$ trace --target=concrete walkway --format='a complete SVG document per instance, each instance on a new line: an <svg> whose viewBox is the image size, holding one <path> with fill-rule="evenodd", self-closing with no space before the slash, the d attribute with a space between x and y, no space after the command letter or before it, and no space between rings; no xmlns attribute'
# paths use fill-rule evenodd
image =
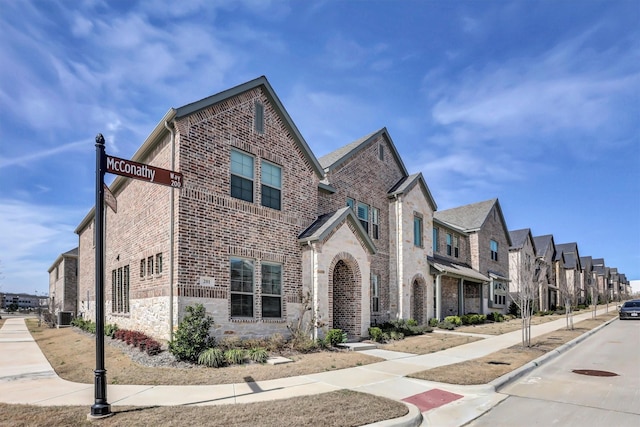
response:
<svg viewBox="0 0 640 427"><path fill-rule="evenodd" d="M375 424L379 426L461 426L484 413L506 397L496 392L497 388L515 379L585 338L596 329L489 384L476 386L460 386L407 378L406 375L432 368L481 357L521 342L521 330L495 336L489 336L485 339L427 355L416 355L375 349L362 352L387 360L363 366L302 376L255 382L219 385L175 386L107 385L107 399L115 412L118 406L187 405L202 405L247 403L323 393L343 389L369 393L405 402L410 409L409 414L404 417ZM28 331L23 318L8 318L0 331L0 402L14 404L49 405L77 405L90 407L95 401L93 384L74 383L59 378ZM532 327L532 338L566 327L565 318ZM574 323L592 318L591 311L574 315ZM605 314L603 308L597 314Z"/></svg>

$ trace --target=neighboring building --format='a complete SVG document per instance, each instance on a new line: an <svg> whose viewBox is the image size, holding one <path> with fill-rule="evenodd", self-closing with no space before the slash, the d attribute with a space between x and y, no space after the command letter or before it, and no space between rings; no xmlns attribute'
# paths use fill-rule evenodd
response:
<svg viewBox="0 0 640 427"><path fill-rule="evenodd" d="M509 292L512 300L518 301L520 297L526 297L532 302L532 308L537 310L539 306L540 290L539 281L540 275L536 273L536 247L530 229L526 229L514 230L509 232L511 243L509 250Z"/></svg>
<svg viewBox="0 0 640 427"><path fill-rule="evenodd" d="M591 256L586 256L584 257L580 257L580 263L582 268L581 273L581 279L582 287L585 292L585 300L590 304L598 301L597 274L593 265L593 260Z"/></svg>
<svg viewBox="0 0 640 427"><path fill-rule="evenodd" d="M596 277L598 292L600 296L601 300L607 302L612 300L612 295L609 286L609 268L605 266L605 262L603 258L592 258L592 263Z"/></svg>
<svg viewBox="0 0 640 427"><path fill-rule="evenodd" d="M556 280L559 285L560 292L563 299L568 298L574 306L578 304L584 303L585 296L581 281L581 266L577 243L571 242L572 243L556 244L556 253L558 264L557 274L564 277L556 277Z"/></svg>
<svg viewBox="0 0 640 427"><path fill-rule="evenodd" d="M612 298L616 301L621 301L622 297L621 292L622 287L620 283L620 276L618 272L618 269L614 267L610 267L609 272L610 270L610 286L612 290Z"/></svg>
<svg viewBox="0 0 640 427"><path fill-rule="evenodd" d="M51 312L57 315L60 311L71 312L74 317L77 311L78 287L77 274L78 276L78 248L73 249L58 256L57 258L48 270L49 276L49 307Z"/></svg>
<svg viewBox="0 0 640 427"><path fill-rule="evenodd" d="M440 320L447 316L483 312L483 303L481 299L482 287L490 283L491 279L487 276L482 274L471 266L471 255L469 237L468 233L457 227L434 218L432 232L433 256L428 258L431 266L431 273L435 278L435 305L434 309L435 317Z"/></svg>
<svg viewBox="0 0 640 427"><path fill-rule="evenodd" d="M176 327L187 306L201 302L215 321L215 335L263 336L275 333L289 334L289 327L304 315L318 337L331 327L340 327L352 338L366 336L369 324L401 317L417 317L424 323L433 315L433 281L426 261L431 249L430 231L435 204L421 174L409 175L385 128L317 160L264 76L189 105L169 110L131 160L183 173L185 183L181 191L117 176L110 189L118 201L118 213L106 212L105 295L106 322L166 339ZM88 318L94 317L94 212L90 212L75 230L79 237L79 311Z"/></svg>
<svg viewBox="0 0 640 427"><path fill-rule="evenodd" d="M19 310L30 309L36 309L41 306L41 302L42 298L36 295L32 295L23 293L2 293L0 296L0 300L3 309L7 309L13 304L15 304Z"/></svg>
<svg viewBox="0 0 640 427"><path fill-rule="evenodd" d="M488 286L481 283L474 284L466 282L463 292L462 300L470 299L479 301L479 306L473 308L482 314L491 311L506 311L510 303L508 295L509 271L509 265L508 250L511 245L511 241L498 199L492 199L485 201L436 212L433 217L443 223L450 225L463 231L468 234L471 262L472 268L491 279Z"/></svg>
<svg viewBox="0 0 640 427"><path fill-rule="evenodd" d="M540 284L540 289L539 302L541 310L555 310L559 303L558 294L558 287L556 283L555 265L554 261L556 254L555 243L552 234L537 236L533 237L533 241L536 249L536 276L535 280Z"/></svg>

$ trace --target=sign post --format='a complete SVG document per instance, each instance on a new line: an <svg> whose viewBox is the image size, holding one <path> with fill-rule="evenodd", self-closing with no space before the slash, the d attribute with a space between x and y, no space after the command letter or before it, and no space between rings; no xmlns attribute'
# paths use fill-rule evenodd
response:
<svg viewBox="0 0 640 427"><path fill-rule="evenodd" d="M105 151L105 140L102 134L97 134L96 139L96 183L95 226L95 271L96 313L96 350L95 389L95 402L91 409L90 418L102 418L112 415L111 406L107 401L106 384L106 373L104 361L104 324L105 320L104 307L104 247L105 193L107 197L107 204L113 209L114 213L117 212L117 202L114 196L104 184L104 177L106 172L176 188L182 188L183 182L183 177L181 173L107 155Z"/></svg>
<svg viewBox="0 0 640 427"><path fill-rule="evenodd" d="M95 139L96 143L96 185L95 226L95 267L96 317L96 362L94 387L95 391L95 402L92 406L90 416L99 418L112 415L110 405L107 401L106 386L106 372L104 362L104 255L103 251L104 245L103 239L104 233L104 178L106 167L105 141L102 134L98 134Z"/></svg>

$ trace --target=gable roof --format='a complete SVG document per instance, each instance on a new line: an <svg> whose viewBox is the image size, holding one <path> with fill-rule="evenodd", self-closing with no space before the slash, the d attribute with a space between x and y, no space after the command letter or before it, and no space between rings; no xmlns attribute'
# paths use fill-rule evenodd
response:
<svg viewBox="0 0 640 427"><path fill-rule="evenodd" d="M580 259L578 249L577 242L572 242L570 243L556 244L556 250L563 253L564 257L564 264L565 268L569 268L579 270L581 269Z"/></svg>
<svg viewBox="0 0 640 427"><path fill-rule="evenodd" d="M49 266L48 272L51 273L55 267L61 263L64 257L65 258L78 258L78 247L77 247L70 250L59 255L50 267Z"/></svg>
<svg viewBox="0 0 640 427"><path fill-rule="evenodd" d="M590 272L594 269L591 256L587 256L583 257L580 257L580 262L583 270L586 271Z"/></svg>
<svg viewBox="0 0 640 427"><path fill-rule="evenodd" d="M511 246L511 240L498 199L492 199L462 206L441 211L434 212L434 217L443 222L457 226L470 233L479 231L486 221L489 214L495 205L498 212L503 228L504 233L507 239L507 243Z"/></svg>
<svg viewBox="0 0 640 427"><path fill-rule="evenodd" d="M407 170L385 126L381 129L354 141L326 155L319 158L319 162L324 170L330 170L334 169L352 157L361 150L367 146L369 142L376 139L381 136L386 140L390 148L394 158L404 176L408 175Z"/></svg>
<svg viewBox="0 0 640 427"><path fill-rule="evenodd" d="M177 119L187 116L253 89L261 87L264 93L271 103L287 129L292 135L294 140L320 179L322 179L324 175L321 165L300 133L298 129L265 76L262 76L255 79L194 102L175 109L175 118Z"/></svg>
<svg viewBox="0 0 640 427"><path fill-rule="evenodd" d="M427 259L430 266L441 274L446 276L459 277L475 281L486 282L491 282L490 278L475 270L467 264L457 263L439 256L437 255L432 256L427 256Z"/></svg>
<svg viewBox="0 0 640 427"><path fill-rule="evenodd" d="M157 124L140 147L131 158L132 161L142 162L145 157L163 140L170 131L169 126L173 120L182 118L246 92L260 87L278 115L315 173L321 180L325 175L322 167L294 123L265 76L261 76L255 79L178 108L170 108L163 118ZM74 233L78 234L90 223L94 216L95 205L77 227ZM128 178L117 176L110 187L114 195L122 187Z"/></svg>
<svg viewBox="0 0 640 427"><path fill-rule="evenodd" d="M528 238L531 242L534 254L536 254L536 248L535 243L532 236L531 231L528 227L524 229L509 231L509 234L512 242L510 248L515 250L523 248L526 241Z"/></svg>
<svg viewBox="0 0 640 427"><path fill-rule="evenodd" d="M319 216L310 226L299 235L298 241L303 244L309 242L322 241L345 220L350 221L357 231L358 235L371 254L376 254L376 249L373 242L362 226L360 222L351 208L347 206L333 212Z"/></svg>
<svg viewBox="0 0 640 427"><path fill-rule="evenodd" d="M548 235L536 236L532 238L536 247L536 256L542 257L547 251L551 246L552 252L552 260L556 253L555 245L553 235L549 234Z"/></svg>
<svg viewBox="0 0 640 427"><path fill-rule="evenodd" d="M417 185L419 185L424 196L434 211L437 209L437 205L423 177L422 173L416 173L405 177L404 177L389 190L388 197L392 197L407 193Z"/></svg>

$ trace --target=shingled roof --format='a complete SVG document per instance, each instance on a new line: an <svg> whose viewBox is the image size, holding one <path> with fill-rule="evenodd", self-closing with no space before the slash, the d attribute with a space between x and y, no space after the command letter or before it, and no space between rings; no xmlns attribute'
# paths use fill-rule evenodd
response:
<svg viewBox="0 0 640 427"><path fill-rule="evenodd" d="M511 246L511 240L498 199L492 199L462 206L441 211L434 212L434 217L445 223L454 225L462 229L467 232L475 232L481 229L493 207L496 206L501 219L505 235L510 246Z"/></svg>
<svg viewBox="0 0 640 427"><path fill-rule="evenodd" d="M531 234L531 231L528 227L524 229L509 231L509 233L511 240L511 245L510 249L522 249L528 237L532 241L533 249L534 253L536 253L535 243Z"/></svg>

